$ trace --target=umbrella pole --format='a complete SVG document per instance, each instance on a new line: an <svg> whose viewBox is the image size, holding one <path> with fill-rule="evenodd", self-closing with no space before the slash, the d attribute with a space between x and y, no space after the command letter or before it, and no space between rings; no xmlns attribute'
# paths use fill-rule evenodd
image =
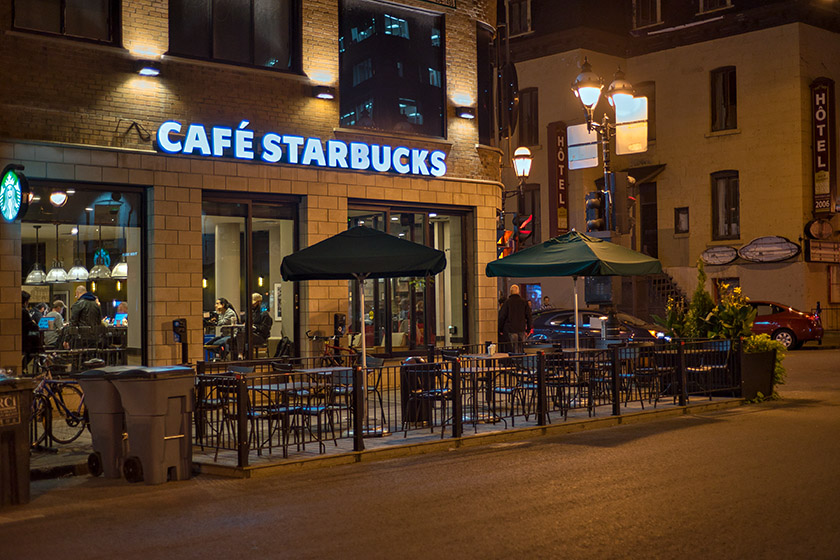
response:
<svg viewBox="0 0 840 560"><path fill-rule="evenodd" d="M580 354L579 337L579 309L577 276L573 276L574 292L574 301L575 323L575 360L576 378L579 379Z"/></svg>

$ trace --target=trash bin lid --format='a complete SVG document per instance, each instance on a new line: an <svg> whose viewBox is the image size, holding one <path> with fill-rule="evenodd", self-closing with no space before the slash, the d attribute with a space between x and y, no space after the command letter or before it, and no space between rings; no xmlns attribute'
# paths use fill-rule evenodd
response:
<svg viewBox="0 0 840 560"><path fill-rule="evenodd" d="M0 376L0 391L6 391L24 389L30 389L34 388L36 384L34 379L28 379L12 377Z"/></svg>
<svg viewBox="0 0 840 560"><path fill-rule="evenodd" d="M131 379L153 379L180 376L194 376L195 374L192 368L187 366L156 366L152 367L132 366L121 372L116 376L118 380Z"/></svg>
<svg viewBox="0 0 840 560"><path fill-rule="evenodd" d="M138 369L138 366L108 366L89 370L75 374L72 377L83 380L88 379L100 379L111 378Z"/></svg>

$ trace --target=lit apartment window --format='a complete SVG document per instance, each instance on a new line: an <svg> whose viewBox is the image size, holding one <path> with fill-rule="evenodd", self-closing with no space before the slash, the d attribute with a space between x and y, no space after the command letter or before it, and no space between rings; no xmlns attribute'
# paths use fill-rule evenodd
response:
<svg viewBox="0 0 840 560"><path fill-rule="evenodd" d="M113 44L118 42L118 20L120 4L118 0L15 0L13 5L14 29L34 31L99 42Z"/></svg>
<svg viewBox="0 0 840 560"><path fill-rule="evenodd" d="M716 131L733 129L737 128L737 118L736 71L734 65L713 70L710 74L711 88L711 130Z"/></svg>
<svg viewBox="0 0 840 560"><path fill-rule="evenodd" d="M651 142L656 140L656 94L655 82L651 81L647 82L642 82L634 85L635 91L635 95L638 97L646 97L648 106L648 141Z"/></svg>
<svg viewBox="0 0 840 560"><path fill-rule="evenodd" d="M660 22L659 12L660 4L660 0L634 0L633 4L634 24L634 28L640 28L656 24Z"/></svg>
<svg viewBox="0 0 840 560"><path fill-rule="evenodd" d="M531 4L530 0L510 0L509 5L509 36L513 36L531 32Z"/></svg>
<svg viewBox="0 0 840 560"><path fill-rule="evenodd" d="M371 59L365 59L353 67L353 85L355 86L369 79L373 76L373 68Z"/></svg>
<svg viewBox="0 0 840 560"><path fill-rule="evenodd" d="M711 175L712 193L712 237L715 240L736 239L740 238L740 225L739 210L740 206L739 195L739 183L738 172L730 170L717 172Z"/></svg>
<svg viewBox="0 0 840 560"><path fill-rule="evenodd" d="M712 11L728 7L732 5L731 0L700 0L699 5L699 9L700 13Z"/></svg>
<svg viewBox="0 0 840 560"><path fill-rule="evenodd" d="M519 146L535 146L539 144L539 125L538 102L538 92L537 88L527 88L520 91L520 102L519 141Z"/></svg>
<svg viewBox="0 0 840 560"><path fill-rule="evenodd" d="M407 21L404 19L387 14L384 15L385 25L385 34L388 35L398 36L403 38L410 39L409 29Z"/></svg>
<svg viewBox="0 0 840 560"><path fill-rule="evenodd" d="M366 39L375 33L375 20L372 18L351 29L351 38L354 43L358 43Z"/></svg>
<svg viewBox="0 0 840 560"><path fill-rule="evenodd" d="M197 2L193 0L169 0L169 54L284 70L296 70L300 65L298 0L214 0L210 10L208 2Z"/></svg>
<svg viewBox="0 0 840 560"><path fill-rule="evenodd" d="M429 81L430 85L437 87L441 87L442 76L440 71L432 68L428 68L429 76Z"/></svg>

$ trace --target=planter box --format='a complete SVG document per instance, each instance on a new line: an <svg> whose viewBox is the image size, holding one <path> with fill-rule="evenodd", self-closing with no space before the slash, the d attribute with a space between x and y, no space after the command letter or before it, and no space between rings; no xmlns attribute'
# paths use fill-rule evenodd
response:
<svg viewBox="0 0 840 560"><path fill-rule="evenodd" d="M773 376L775 365L775 350L756 353L741 353L741 394L742 398L750 400L756 398L758 393L762 393L766 397L772 396L773 390Z"/></svg>

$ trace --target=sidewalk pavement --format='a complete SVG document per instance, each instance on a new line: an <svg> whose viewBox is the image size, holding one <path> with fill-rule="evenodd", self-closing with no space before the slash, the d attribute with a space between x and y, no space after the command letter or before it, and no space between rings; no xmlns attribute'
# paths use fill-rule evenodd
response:
<svg viewBox="0 0 840 560"><path fill-rule="evenodd" d="M715 409L738 406L743 402L739 399L717 399L713 401L698 400L686 407L664 406L655 409L648 406L643 410L624 406L622 416L610 416L602 412L597 416L589 418L585 415L576 418L570 413L568 421L560 421L544 428L526 424L523 428L503 430L489 429L479 434L474 434L472 428L465 426L464 431L465 436L456 440L450 437L440 438L439 431L432 434L424 430L410 432L405 440L401 435L382 438L372 438L364 440L368 449L360 454L352 452L352 447L341 449L337 453L304 455L297 461L278 461L273 458L259 460L245 471L236 468L235 456L225 457L230 453L220 452L217 462L212 453L195 448L193 459L196 471L200 472L240 477L251 476L252 472L269 468L305 464L309 467L333 465L337 462L354 462L362 460L362 455L397 457L433 451L437 448L443 449L534 437L548 433L559 433L614 426L633 422L650 421L678 414L693 414ZM92 451L90 435L86 429L76 442L47 451L33 451L30 458L31 480L38 480L88 474L87 460ZM805 344L800 352L840 348L840 331L827 331L821 345L811 341ZM341 440L345 445L353 443L349 440Z"/></svg>

